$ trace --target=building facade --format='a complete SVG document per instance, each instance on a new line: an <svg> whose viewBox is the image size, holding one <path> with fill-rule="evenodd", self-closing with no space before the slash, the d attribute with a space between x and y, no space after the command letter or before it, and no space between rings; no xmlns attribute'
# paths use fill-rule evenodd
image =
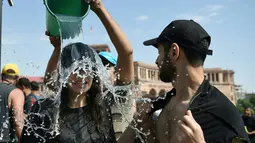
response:
<svg viewBox="0 0 255 143"><path fill-rule="evenodd" d="M172 89L172 85L169 83L164 83L160 81L158 67L154 64L148 64L141 62L134 62L135 70L135 75L136 75L135 79L135 83L140 86L140 88L143 94L149 94L153 96L158 96L163 95L168 91ZM206 78L209 80L212 85L213 85L226 95L232 103L236 104L236 99L237 87L234 82L234 71L230 70L224 70L220 68L205 68L204 70Z"/></svg>
<svg viewBox="0 0 255 143"><path fill-rule="evenodd" d="M236 104L237 100L237 93L238 87L234 82L234 71L232 70L224 70L220 68L206 68L205 71L206 78L210 81L210 83L220 90L223 94L224 93L233 104Z"/></svg>
<svg viewBox="0 0 255 143"><path fill-rule="evenodd" d="M156 97L160 95L163 95L168 91L172 89L172 85L169 83L165 83L160 80L158 66L157 68L156 64L148 64L141 62L135 61L137 62L134 62L135 83L137 86L138 84L143 95L147 95L148 94L152 96L152 97Z"/></svg>

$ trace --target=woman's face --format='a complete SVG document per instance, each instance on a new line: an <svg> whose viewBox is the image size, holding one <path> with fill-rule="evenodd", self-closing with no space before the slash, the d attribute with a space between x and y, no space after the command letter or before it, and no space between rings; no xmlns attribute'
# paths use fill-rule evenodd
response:
<svg viewBox="0 0 255 143"><path fill-rule="evenodd" d="M74 92L78 94L85 93L90 89L92 85L93 79L90 73L89 75L89 72L86 72L82 70L77 71L73 72L72 72L70 76L69 75L68 84L68 88Z"/></svg>

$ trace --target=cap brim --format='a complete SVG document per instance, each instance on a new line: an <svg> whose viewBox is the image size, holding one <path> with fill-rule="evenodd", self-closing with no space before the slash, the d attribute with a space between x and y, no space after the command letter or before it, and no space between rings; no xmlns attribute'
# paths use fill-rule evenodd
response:
<svg viewBox="0 0 255 143"><path fill-rule="evenodd" d="M157 40L159 38L154 38L143 42L144 45L147 46L153 46L157 47L157 43L158 45Z"/></svg>

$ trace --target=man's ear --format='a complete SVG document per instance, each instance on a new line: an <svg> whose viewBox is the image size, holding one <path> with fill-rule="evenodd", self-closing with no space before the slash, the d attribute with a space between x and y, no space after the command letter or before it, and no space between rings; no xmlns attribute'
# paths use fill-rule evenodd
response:
<svg viewBox="0 0 255 143"><path fill-rule="evenodd" d="M173 43L171 46L170 51L169 49L169 54L170 58L173 63L176 63L177 59L178 60L180 53L180 49L178 45L179 44Z"/></svg>

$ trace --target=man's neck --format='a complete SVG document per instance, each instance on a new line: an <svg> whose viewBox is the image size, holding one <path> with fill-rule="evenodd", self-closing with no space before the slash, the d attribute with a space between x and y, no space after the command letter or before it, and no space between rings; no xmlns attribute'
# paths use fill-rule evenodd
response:
<svg viewBox="0 0 255 143"><path fill-rule="evenodd" d="M24 89L23 91L27 97L29 94L31 94L31 90L27 89Z"/></svg>
<svg viewBox="0 0 255 143"><path fill-rule="evenodd" d="M181 100L182 101L187 101L191 100L191 99L197 92L197 91L202 83L204 79L204 73L202 68L197 68L189 67L185 69L187 70L182 70L182 73L181 71L178 77L177 75L176 83L174 83L174 86L176 90L176 95L177 99Z"/></svg>
<svg viewBox="0 0 255 143"><path fill-rule="evenodd" d="M2 82L5 83L13 85L13 81L5 79L3 79Z"/></svg>
<svg viewBox="0 0 255 143"><path fill-rule="evenodd" d="M38 91L32 91L32 94L39 96L40 96L40 92Z"/></svg>

